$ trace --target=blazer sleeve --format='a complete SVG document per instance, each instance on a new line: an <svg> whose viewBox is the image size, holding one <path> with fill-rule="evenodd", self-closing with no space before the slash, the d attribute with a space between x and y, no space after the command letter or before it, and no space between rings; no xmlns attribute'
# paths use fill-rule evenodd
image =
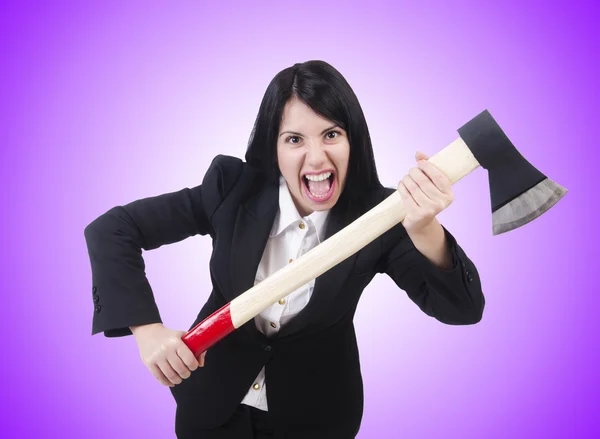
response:
<svg viewBox="0 0 600 439"><path fill-rule="evenodd" d="M377 264L376 271L390 276L394 281L424 313L445 324L460 325L475 324L481 320L485 304L485 300L478 271L451 233L442 224L452 257L452 269L442 269L429 260L415 247L403 226L399 224L383 235L381 256Z"/></svg>
<svg viewBox="0 0 600 439"><path fill-rule="evenodd" d="M174 243L195 235L214 235L211 218L233 187L242 171L242 160L234 157L218 155L212 162L199 186L134 201L122 206L115 206L97 218L84 228L84 233L91 265L92 279L92 295L94 310L92 325L92 335L102 332L108 337L131 335L130 326L162 322L151 287L146 276L142 250L156 249L163 245Z"/></svg>

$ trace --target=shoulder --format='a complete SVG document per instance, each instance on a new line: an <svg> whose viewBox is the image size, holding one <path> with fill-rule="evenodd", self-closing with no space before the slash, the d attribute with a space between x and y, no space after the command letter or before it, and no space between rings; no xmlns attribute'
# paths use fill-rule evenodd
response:
<svg viewBox="0 0 600 439"><path fill-rule="evenodd" d="M200 189L200 197L206 211L211 213L215 211L216 209L228 195L236 185L243 171L244 164L240 158L220 154L213 158L213 159L203 177L202 184L197 188Z"/></svg>
<svg viewBox="0 0 600 439"><path fill-rule="evenodd" d="M240 158L227 155L220 154L213 158L206 174L214 178L218 176L226 181L235 180L243 171L244 163Z"/></svg>
<svg viewBox="0 0 600 439"><path fill-rule="evenodd" d="M234 187L242 182L244 174L253 173L253 168L241 159L237 157L220 154L214 157L205 174L202 184L206 190L214 191L222 196L224 196L231 191Z"/></svg>
<svg viewBox="0 0 600 439"><path fill-rule="evenodd" d="M381 200L379 201L382 201L398 190L395 188L386 187L382 187L380 192Z"/></svg>
<svg viewBox="0 0 600 439"><path fill-rule="evenodd" d="M393 194L397 189L388 187L380 186L369 191L366 197L368 201L366 207L368 210L373 208L382 202L387 198Z"/></svg>
<svg viewBox="0 0 600 439"><path fill-rule="evenodd" d="M235 194L234 198L240 198L256 192L261 185L264 184L264 175L257 169L241 159L237 157L227 155L219 154L212 161L206 173L202 182L202 190L204 199L211 199L213 204L217 203L220 204L226 198Z"/></svg>

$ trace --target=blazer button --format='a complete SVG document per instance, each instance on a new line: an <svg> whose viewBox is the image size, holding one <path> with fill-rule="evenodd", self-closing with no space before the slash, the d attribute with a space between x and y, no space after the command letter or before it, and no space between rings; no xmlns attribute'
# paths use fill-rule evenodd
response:
<svg viewBox="0 0 600 439"><path fill-rule="evenodd" d="M97 304L99 301L99 295L98 297L97 295L93 297L94 304L95 303Z"/></svg>
<svg viewBox="0 0 600 439"><path fill-rule="evenodd" d="M98 313L100 312L101 308L101 307L98 303L95 307L95 312Z"/></svg>
<svg viewBox="0 0 600 439"><path fill-rule="evenodd" d="M273 348L269 345L264 345L264 350L268 352L270 352L272 349Z"/></svg>
<svg viewBox="0 0 600 439"><path fill-rule="evenodd" d="M92 291L93 294L95 295L97 291L97 290L96 286L93 286Z"/></svg>
<svg viewBox="0 0 600 439"><path fill-rule="evenodd" d="M471 282L473 281L473 279L469 274L468 281Z"/></svg>

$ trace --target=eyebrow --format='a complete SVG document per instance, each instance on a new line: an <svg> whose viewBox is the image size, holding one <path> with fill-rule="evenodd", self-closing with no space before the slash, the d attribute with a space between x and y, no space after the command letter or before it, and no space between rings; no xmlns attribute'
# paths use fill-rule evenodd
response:
<svg viewBox="0 0 600 439"><path fill-rule="evenodd" d="M340 128L340 129L342 128L338 126L340 125L334 125L330 127L325 129L321 132L321 136L322 135L331 130L335 128ZM302 134L297 132L289 131L285 131L280 134L279 137L283 136L282 135L287 133L295 135L302 136Z"/></svg>

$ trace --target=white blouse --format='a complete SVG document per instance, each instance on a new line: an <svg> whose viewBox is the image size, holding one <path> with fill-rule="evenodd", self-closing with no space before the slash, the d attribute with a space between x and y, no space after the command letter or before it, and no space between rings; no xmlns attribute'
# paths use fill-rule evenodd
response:
<svg viewBox="0 0 600 439"><path fill-rule="evenodd" d="M324 236L329 211L316 211L305 217L299 215L283 176L281 175L279 185L279 207L262 257L256 274L254 286L278 270L310 250L321 242ZM276 333L308 304L314 287L314 279L263 311L254 318L257 329L268 337ZM266 395L265 368L263 367L241 403L266 411L268 410Z"/></svg>

